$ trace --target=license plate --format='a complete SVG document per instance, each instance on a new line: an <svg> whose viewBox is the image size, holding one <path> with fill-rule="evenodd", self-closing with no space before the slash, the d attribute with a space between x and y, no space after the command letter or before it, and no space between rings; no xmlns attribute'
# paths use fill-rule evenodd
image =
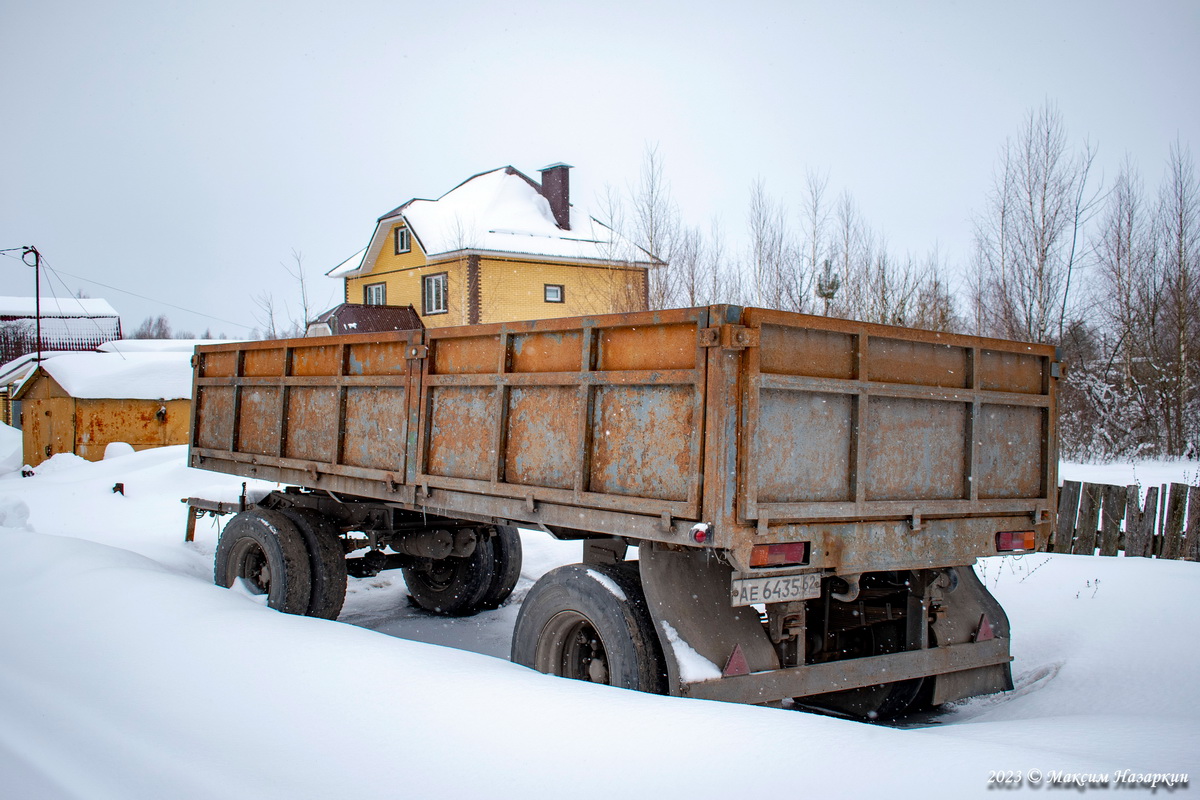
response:
<svg viewBox="0 0 1200 800"><path fill-rule="evenodd" d="M799 575L781 576L768 576L753 578L733 578L731 592L731 606L742 606L763 603L772 603L814 599L821 596L821 577L819 572Z"/></svg>

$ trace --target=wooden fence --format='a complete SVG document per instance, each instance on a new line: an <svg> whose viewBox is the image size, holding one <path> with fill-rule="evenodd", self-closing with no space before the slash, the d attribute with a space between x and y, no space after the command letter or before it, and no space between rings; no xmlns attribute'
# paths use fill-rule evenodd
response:
<svg viewBox="0 0 1200 800"><path fill-rule="evenodd" d="M1115 556L1122 550L1129 556L1200 560L1200 487L1176 483L1148 488L1143 505L1138 485L1116 486L1064 481L1060 489L1056 529L1047 550L1056 553L1093 554Z"/></svg>

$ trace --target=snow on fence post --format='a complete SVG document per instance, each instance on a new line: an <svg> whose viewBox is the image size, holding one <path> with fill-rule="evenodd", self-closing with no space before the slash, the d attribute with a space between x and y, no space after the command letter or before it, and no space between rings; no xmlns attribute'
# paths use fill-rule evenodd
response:
<svg viewBox="0 0 1200 800"><path fill-rule="evenodd" d="M1162 558L1171 559L1176 559L1183 556L1183 540L1185 506L1190 487L1185 484L1172 483L1163 532Z"/></svg>
<svg viewBox="0 0 1200 800"><path fill-rule="evenodd" d="M1073 549L1073 554L1094 555L1095 551L1103 493L1103 486L1095 484L1084 484L1081 499Z"/></svg>
<svg viewBox="0 0 1200 800"><path fill-rule="evenodd" d="M1125 515L1126 491L1124 487L1114 486L1103 486L1103 518L1101 530L1099 555L1114 557L1118 555L1121 532L1121 524Z"/></svg>
<svg viewBox="0 0 1200 800"><path fill-rule="evenodd" d="M1080 499L1081 483L1076 481L1064 481L1060 490L1056 529L1054 535L1052 552L1068 554L1072 551L1072 546L1077 512Z"/></svg>
<svg viewBox="0 0 1200 800"><path fill-rule="evenodd" d="M1125 522L1125 552L1127 557L1151 557L1153 553L1153 546L1156 528L1159 492L1159 487L1148 487L1144 507L1140 502L1140 493L1138 485L1129 485L1127 489L1127 498Z"/></svg>

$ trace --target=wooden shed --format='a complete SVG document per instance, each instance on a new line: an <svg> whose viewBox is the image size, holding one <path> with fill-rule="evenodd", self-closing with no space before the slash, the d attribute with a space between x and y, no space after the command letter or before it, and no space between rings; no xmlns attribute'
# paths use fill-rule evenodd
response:
<svg viewBox="0 0 1200 800"><path fill-rule="evenodd" d="M190 352L109 353L70 353L40 363L14 394L21 403L25 463L35 466L56 453L69 452L94 461L101 459L109 442L126 442L136 450L187 443L191 408L191 381Z"/></svg>

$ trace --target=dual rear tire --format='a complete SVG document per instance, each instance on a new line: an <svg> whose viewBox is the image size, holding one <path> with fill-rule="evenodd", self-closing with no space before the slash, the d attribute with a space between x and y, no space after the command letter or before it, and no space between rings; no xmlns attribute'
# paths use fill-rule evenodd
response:
<svg viewBox="0 0 1200 800"><path fill-rule="evenodd" d="M214 583L230 588L240 579L250 593L267 595L267 605L281 612L336 620L343 605L347 583L346 562L341 540L333 526L324 516L304 509L290 508L275 510L257 508L236 515L225 527L220 537L215 558Z"/></svg>
<svg viewBox="0 0 1200 800"><path fill-rule="evenodd" d="M338 532L327 517L311 510L291 507L279 509L256 508L237 514L223 529L215 554L214 583L231 588L239 579L250 593L267 595L267 606L286 613L336 620L343 606L347 585L346 557ZM522 560L520 536L514 527L498 526L481 532L471 556L429 560L403 570L408 588L417 605L434 613L460 617L499 607L511 594L520 575Z"/></svg>
<svg viewBox="0 0 1200 800"><path fill-rule="evenodd" d="M479 532L475 548L469 556L422 561L419 566L403 567L403 574L411 596L418 606L433 613L449 616L468 616L486 610L498 608L511 594L519 578L522 562L521 541L516 527L495 526Z"/></svg>

